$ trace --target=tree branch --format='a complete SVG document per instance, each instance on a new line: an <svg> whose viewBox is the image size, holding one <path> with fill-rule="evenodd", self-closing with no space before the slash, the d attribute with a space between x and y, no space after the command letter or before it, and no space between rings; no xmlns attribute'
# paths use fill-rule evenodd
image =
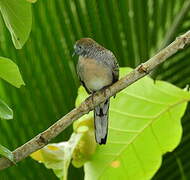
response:
<svg viewBox="0 0 190 180"><path fill-rule="evenodd" d="M105 89L94 94L93 101L91 96L86 99L85 101L80 104L80 106L74 109L64 116L45 131L39 134L35 137L20 147L13 151L14 159L17 163L37 150L38 150L45 146L51 140L59 134L66 128L75 120L79 119L81 117L85 114L94 109L94 107L103 102L108 98L114 95L135 82L149 73L156 67L178 51L184 48L186 44L190 44L190 31L186 32L186 33L179 37L172 43L164 49L147 61L139 66L131 72L111 86ZM5 158L0 158L0 170L4 169L14 164L9 160Z"/></svg>

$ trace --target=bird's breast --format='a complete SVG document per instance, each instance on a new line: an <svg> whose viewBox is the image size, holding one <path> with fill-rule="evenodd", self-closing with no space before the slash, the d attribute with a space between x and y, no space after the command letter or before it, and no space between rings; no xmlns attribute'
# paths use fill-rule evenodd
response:
<svg viewBox="0 0 190 180"><path fill-rule="evenodd" d="M100 62L97 60L96 59L79 57L78 68L78 72L80 77L83 81L88 89L92 91L96 91L102 89L102 88L111 84L112 84L113 76L112 78L112 73L111 69L101 62Z"/></svg>

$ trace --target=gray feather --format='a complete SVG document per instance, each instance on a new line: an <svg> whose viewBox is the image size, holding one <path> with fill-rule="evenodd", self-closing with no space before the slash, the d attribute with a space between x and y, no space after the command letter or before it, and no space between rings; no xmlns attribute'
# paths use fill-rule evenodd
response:
<svg viewBox="0 0 190 180"><path fill-rule="evenodd" d="M109 99L107 100L103 103L96 107L95 106L94 113L94 118L95 132L96 142L100 144L106 144L108 129L108 123L109 107Z"/></svg>

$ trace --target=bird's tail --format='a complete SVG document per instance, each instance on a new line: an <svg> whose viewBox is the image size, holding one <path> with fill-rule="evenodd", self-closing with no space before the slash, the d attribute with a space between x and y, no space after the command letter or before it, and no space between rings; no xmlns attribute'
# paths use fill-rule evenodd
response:
<svg viewBox="0 0 190 180"><path fill-rule="evenodd" d="M108 122L109 110L109 106L110 100L108 99L103 103L101 104L96 107L95 106L94 113L94 120L95 134L96 142L100 144L100 145L102 144L106 144L108 129Z"/></svg>

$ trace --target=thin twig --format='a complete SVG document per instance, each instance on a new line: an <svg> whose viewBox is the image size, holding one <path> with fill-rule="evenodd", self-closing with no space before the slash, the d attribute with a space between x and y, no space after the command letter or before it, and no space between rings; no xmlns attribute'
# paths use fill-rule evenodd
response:
<svg viewBox="0 0 190 180"><path fill-rule="evenodd" d="M190 30L183 35L179 37L172 43L164 49L150 59L146 62L140 65L135 69L117 82L104 90L98 92L93 95L93 102L91 96L86 99L85 101L80 104L80 106L74 109L64 116L45 131L39 134L35 137L20 147L13 151L14 158L15 162L18 162L30 155L32 153L48 144L48 142L59 134L66 128L75 120L79 119L81 117L85 114L94 109L94 107L103 102L108 98L114 95L135 82L139 79L145 76L149 73L156 67L178 51L184 48L186 44L190 44ZM0 170L4 169L14 164L11 161L5 158L0 158Z"/></svg>

